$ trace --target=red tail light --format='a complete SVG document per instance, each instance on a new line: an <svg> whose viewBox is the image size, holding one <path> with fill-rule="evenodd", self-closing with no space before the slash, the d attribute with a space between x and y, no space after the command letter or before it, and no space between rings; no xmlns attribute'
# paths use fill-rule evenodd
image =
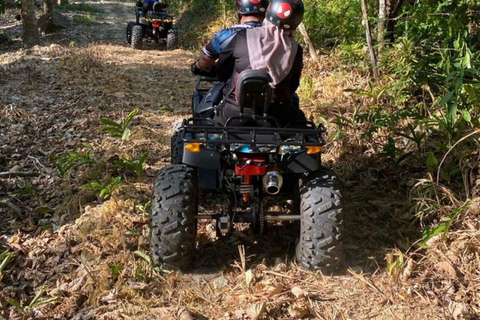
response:
<svg viewBox="0 0 480 320"><path fill-rule="evenodd" d="M152 25L154 28L159 28L161 25L161 23L159 22L153 22Z"/></svg>

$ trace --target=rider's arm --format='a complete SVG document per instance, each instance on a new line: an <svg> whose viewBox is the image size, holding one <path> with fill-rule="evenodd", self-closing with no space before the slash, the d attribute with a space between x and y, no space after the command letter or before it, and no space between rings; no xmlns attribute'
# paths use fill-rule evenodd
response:
<svg viewBox="0 0 480 320"><path fill-rule="evenodd" d="M220 56L223 51L228 46L235 35L236 31L230 28L231 29L224 29L218 32L212 39L203 49L198 61L197 66L200 69L209 72L211 69L211 67Z"/></svg>
<svg viewBox="0 0 480 320"><path fill-rule="evenodd" d="M197 67L202 70L208 72L210 72L213 64L215 63L215 59L211 58L204 53L202 52L200 55L199 59L197 62Z"/></svg>

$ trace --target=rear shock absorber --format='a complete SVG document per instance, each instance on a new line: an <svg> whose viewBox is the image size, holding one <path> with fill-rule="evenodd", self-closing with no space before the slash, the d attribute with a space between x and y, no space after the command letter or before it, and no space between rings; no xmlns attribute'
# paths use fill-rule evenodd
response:
<svg viewBox="0 0 480 320"><path fill-rule="evenodd" d="M240 188L240 194L241 192L243 202L246 203L249 201L249 196L252 190L252 176L248 175L244 175L243 177L242 175L242 182Z"/></svg>

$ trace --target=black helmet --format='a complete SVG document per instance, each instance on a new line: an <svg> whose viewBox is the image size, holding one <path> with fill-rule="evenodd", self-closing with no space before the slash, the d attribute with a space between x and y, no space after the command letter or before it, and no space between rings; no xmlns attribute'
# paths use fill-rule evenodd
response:
<svg viewBox="0 0 480 320"><path fill-rule="evenodd" d="M257 14L264 15L268 6L269 2L268 0L236 0L236 4L237 12L241 15Z"/></svg>
<svg viewBox="0 0 480 320"><path fill-rule="evenodd" d="M273 0L267 10L266 19L274 24L278 27L284 29L289 30L297 28L300 23L302 22L304 13L304 6L302 0Z"/></svg>

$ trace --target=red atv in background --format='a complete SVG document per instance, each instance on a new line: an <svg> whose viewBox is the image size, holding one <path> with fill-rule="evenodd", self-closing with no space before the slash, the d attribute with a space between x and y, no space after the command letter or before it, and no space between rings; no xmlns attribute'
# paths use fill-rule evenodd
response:
<svg viewBox="0 0 480 320"><path fill-rule="evenodd" d="M126 39L133 49L142 50L144 37L149 41L153 41L158 44L162 43L166 43L166 49L169 50L174 49L177 43L177 35L174 24L175 20L173 16L169 15L165 10L168 6L161 3L155 3L153 6L153 10L149 10L144 16L143 14L141 5L136 4L136 22L129 22L126 31Z"/></svg>

